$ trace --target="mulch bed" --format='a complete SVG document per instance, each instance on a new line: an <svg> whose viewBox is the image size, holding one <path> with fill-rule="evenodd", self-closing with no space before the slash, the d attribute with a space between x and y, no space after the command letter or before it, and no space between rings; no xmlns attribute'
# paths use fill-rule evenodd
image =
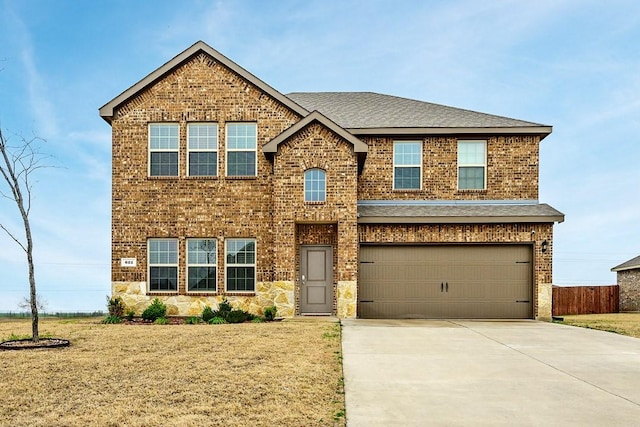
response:
<svg viewBox="0 0 640 427"><path fill-rule="evenodd" d="M42 349L66 347L70 345L69 340L62 339L56 338L40 338L38 342L33 342L30 338L27 339L7 341L0 343L0 350L15 350L38 349Z"/></svg>

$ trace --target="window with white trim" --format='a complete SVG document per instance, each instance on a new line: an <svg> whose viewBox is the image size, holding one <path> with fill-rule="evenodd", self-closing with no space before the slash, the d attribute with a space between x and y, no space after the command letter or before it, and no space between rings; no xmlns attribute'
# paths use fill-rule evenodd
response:
<svg viewBox="0 0 640 427"><path fill-rule="evenodd" d="M256 280L256 239L225 239L225 246L226 272L226 291L231 292L254 292Z"/></svg>
<svg viewBox="0 0 640 427"><path fill-rule="evenodd" d="M149 291L177 291L178 275L178 239L148 239L148 267Z"/></svg>
<svg viewBox="0 0 640 427"><path fill-rule="evenodd" d="M309 169L304 172L304 196L305 202L326 202L326 173L323 169L313 168L314 169Z"/></svg>
<svg viewBox="0 0 640 427"><path fill-rule="evenodd" d="M421 188L422 164L422 143L419 141L395 141L393 145L393 188L396 190L406 190L404 189L418 190Z"/></svg>
<svg viewBox="0 0 640 427"><path fill-rule="evenodd" d="M187 128L188 171L188 176L217 176L218 172L218 125L214 123L188 123Z"/></svg>
<svg viewBox="0 0 640 427"><path fill-rule="evenodd" d="M175 123L153 123L149 125L149 176L178 176L179 152L179 125Z"/></svg>
<svg viewBox="0 0 640 427"><path fill-rule="evenodd" d="M226 170L227 176L256 176L257 164L257 123L226 123Z"/></svg>
<svg viewBox="0 0 640 427"><path fill-rule="evenodd" d="M458 141L458 190L482 190L486 189L486 141Z"/></svg>
<svg viewBox="0 0 640 427"><path fill-rule="evenodd" d="M217 292L217 243L216 239L187 239L187 290L190 292Z"/></svg>

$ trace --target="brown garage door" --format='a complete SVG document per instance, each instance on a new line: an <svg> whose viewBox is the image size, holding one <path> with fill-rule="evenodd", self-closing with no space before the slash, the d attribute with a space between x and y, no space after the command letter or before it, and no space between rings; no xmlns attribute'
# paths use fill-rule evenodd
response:
<svg viewBox="0 0 640 427"><path fill-rule="evenodd" d="M359 316L363 318L533 318L532 256L531 246L526 245L387 246L376 246L362 245L360 249L359 294Z"/></svg>

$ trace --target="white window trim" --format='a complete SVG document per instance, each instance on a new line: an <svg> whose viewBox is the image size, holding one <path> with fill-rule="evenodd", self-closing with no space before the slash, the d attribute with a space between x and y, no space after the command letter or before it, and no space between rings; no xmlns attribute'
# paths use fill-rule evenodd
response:
<svg viewBox="0 0 640 427"><path fill-rule="evenodd" d="M219 128L218 123L212 122L191 122L187 124L187 158L186 162L187 176L191 176L204 178L209 177L217 177L219 174ZM189 144L189 137L190 129L191 125L216 125L216 149L190 149ZM216 167L216 175L191 175L190 170L189 154L193 152L217 152Z"/></svg>
<svg viewBox="0 0 640 427"><path fill-rule="evenodd" d="M179 123L175 122L153 122L148 124L148 151L148 172L148 177L157 178L180 177L180 127ZM151 127L154 125L174 125L178 127L178 147L175 149L151 149ZM177 163L177 175L151 175L151 156L152 152L175 152L178 154Z"/></svg>
<svg viewBox="0 0 640 427"><path fill-rule="evenodd" d="M457 140L457 177L456 181L458 191L483 191L487 189L487 182L488 178L487 169L487 155L488 157L487 148L487 140ZM479 189L460 189L460 169L463 167L483 167L484 174L483 179L483 188ZM469 142L476 143L482 142L484 145L484 156L483 163L473 164L468 164L460 165L460 144L463 143L471 143Z"/></svg>
<svg viewBox="0 0 640 427"><path fill-rule="evenodd" d="M225 123L225 176L229 177L228 171L229 159L228 152L255 152L254 160L255 164L254 165L255 175L234 175L230 177L234 178L253 177L258 177L258 135L257 122L229 122ZM252 124L256 126L256 147L253 149L229 149L228 138L228 124Z"/></svg>
<svg viewBox="0 0 640 427"><path fill-rule="evenodd" d="M147 241L147 289L149 293L166 293L170 294L179 293L180 273L179 263L180 257L180 248L179 239L175 238L148 238ZM151 251L150 246L150 241L160 241L163 240L169 240L176 241L177 252L176 257L177 261L175 264L171 263L165 264L151 264L150 259L151 259L150 254ZM150 272L152 267L176 267L176 290L151 290L151 276Z"/></svg>
<svg viewBox="0 0 640 427"><path fill-rule="evenodd" d="M393 140L392 161L392 187L394 191L417 191L422 190L423 172L423 145L422 141L416 140ZM418 165L407 165L395 166L395 151L396 143L416 143L420 145L420 161ZM395 188L395 175L396 167L401 168L412 168L417 166L419 169L419 188L413 189L415 188Z"/></svg>
<svg viewBox="0 0 640 427"><path fill-rule="evenodd" d="M321 168L314 167L305 170L303 174L303 192L304 202L306 203L315 204L326 203L327 199L327 172ZM307 191L307 181L306 176L307 172L314 170L318 170L324 173L324 184L323 193L324 197L323 200L306 200Z"/></svg>
<svg viewBox="0 0 640 427"><path fill-rule="evenodd" d="M224 241L225 246L224 257L224 288L226 293L243 294L256 294L257 278L257 266L258 252L257 239L250 237L245 238L241 237L237 237L235 238L226 238ZM253 290L249 291L229 290L227 288L227 267L254 267L254 277ZM239 240L252 240L254 244L255 262L252 264L241 264L235 263L231 264L227 262L228 246L228 241L237 241Z"/></svg>
<svg viewBox="0 0 640 427"><path fill-rule="evenodd" d="M186 239L185 248L186 277L185 282L185 289L188 294L198 293L217 294L219 269L218 266L218 242L216 238L210 238L204 237L202 238L190 238ZM213 264L195 264L189 263L189 240L213 240L215 243L216 252L216 256ZM199 290L189 291L189 267L216 267L215 290Z"/></svg>

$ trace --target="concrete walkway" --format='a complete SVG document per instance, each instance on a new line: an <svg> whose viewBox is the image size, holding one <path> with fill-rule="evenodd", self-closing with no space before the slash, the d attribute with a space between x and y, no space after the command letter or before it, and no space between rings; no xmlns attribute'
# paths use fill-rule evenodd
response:
<svg viewBox="0 0 640 427"><path fill-rule="evenodd" d="M438 321L416 320L342 320L347 427L374 426L640 426L640 340L611 333L534 321Z"/></svg>

